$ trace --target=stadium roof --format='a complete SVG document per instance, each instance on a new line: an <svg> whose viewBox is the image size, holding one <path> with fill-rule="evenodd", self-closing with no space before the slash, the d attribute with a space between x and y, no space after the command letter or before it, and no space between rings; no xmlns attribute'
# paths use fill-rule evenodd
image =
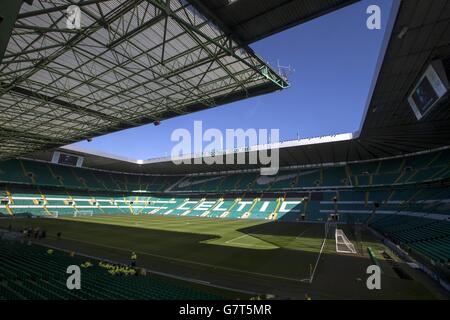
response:
<svg viewBox="0 0 450 320"><path fill-rule="evenodd" d="M177 174L211 172L237 170L246 170L257 169L261 166L257 164L252 165L248 164L232 164L228 163L224 164L204 165L183 164L175 165L172 161L170 157L164 157L146 160L137 160L101 152L95 152L76 146L60 148L57 151L72 155L84 157L83 166L97 169L133 173L160 174ZM294 166L308 164L319 164L327 162L331 162L344 161L347 148L356 141L351 134L339 134L341 135L311 138L299 140L280 142L275 144L275 147L280 149L280 167ZM50 162L53 156L53 151L39 151L26 158L40 160ZM244 152L247 154L256 150L263 149L274 145L268 145L264 146L256 146L249 148L242 148L237 152ZM195 155L191 157L188 154L186 158L201 158L201 155ZM230 150L225 153L235 153L234 150ZM330 145L334 147L329 148Z"/></svg>
<svg viewBox="0 0 450 320"><path fill-rule="evenodd" d="M272 0L268 1L254 0L190 0L200 11L221 26L235 39L243 43L251 43L286 29L319 17L323 15L359 1L360 0Z"/></svg>
<svg viewBox="0 0 450 320"><path fill-rule="evenodd" d="M4 142L0 146L0 159L13 157L39 150L46 150L119 130L154 122L246 98L279 90L288 86L286 80L275 72L248 47L249 43L355 2L357 0L273 0L269 1L249 0L170 0L82 0L77 3L82 13L82 30L66 29L66 9L73 1L57 0L33 1L12 0L0 4L1 9L7 12L5 21L0 25L2 32L0 39L0 97L0 136ZM2 58L4 46L6 50Z"/></svg>
<svg viewBox="0 0 450 320"><path fill-rule="evenodd" d="M3 35L7 33L8 22L13 31L0 66L0 136L2 140L0 147L0 159L59 146L123 129L141 125L215 106L248 97L275 91L287 87L289 83L276 73L247 46L237 42L185 0L87 0L77 3L81 10L82 29L68 29L66 25L66 10L70 1L46 0L22 5L16 21L10 19L1 25ZM22 0L15 0L2 5L4 10L9 10L8 17L15 15L13 3L20 4Z"/></svg>
<svg viewBox="0 0 450 320"><path fill-rule="evenodd" d="M445 104L431 110L425 117L418 122L406 98L412 91L427 67L433 60L442 59L450 76L450 1L402 1L401 6L378 79L376 83L375 90L367 109L360 136L361 143L367 150L376 155L387 155L413 152L443 146L450 145L450 111L448 98Z"/></svg>
<svg viewBox="0 0 450 320"><path fill-rule="evenodd" d="M386 53L380 55L378 66L374 76L371 94L368 99L365 115L361 124L361 129L350 138L330 141L326 139L312 139L311 143L294 143L280 149L280 166L287 166L365 160L395 156L439 148L450 145L450 119L449 100L445 104L435 108L419 121L415 117L406 99L428 64L435 59L444 59L448 73L450 69L450 3L446 1L437 1L432 3L427 1L414 0L397 2L398 6L392 13L391 25L392 33L386 33L385 48ZM258 166L232 166L226 165L204 166L195 165L175 166L172 162L162 159L158 159L139 164L135 160L123 159L114 156L71 149L67 151L85 156L85 166L103 169L120 171L154 173L174 173L250 169ZM31 158L51 160L51 151L34 153Z"/></svg>

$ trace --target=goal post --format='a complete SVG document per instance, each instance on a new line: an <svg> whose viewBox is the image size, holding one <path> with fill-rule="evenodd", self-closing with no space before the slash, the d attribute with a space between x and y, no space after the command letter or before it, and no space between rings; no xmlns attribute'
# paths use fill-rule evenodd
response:
<svg viewBox="0 0 450 320"><path fill-rule="evenodd" d="M357 252L354 245L350 242L342 229L338 229L336 228L335 234L336 248L336 252L341 253L356 254Z"/></svg>

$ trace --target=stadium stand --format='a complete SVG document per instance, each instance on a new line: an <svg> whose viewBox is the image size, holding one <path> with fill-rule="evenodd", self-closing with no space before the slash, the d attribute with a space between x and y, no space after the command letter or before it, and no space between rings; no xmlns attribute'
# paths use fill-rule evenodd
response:
<svg viewBox="0 0 450 320"><path fill-rule="evenodd" d="M450 215L450 192L444 183L450 174L450 150L446 149L421 154L373 161L326 166L314 168L282 170L275 176L260 176L255 173L185 176L181 175L142 175L112 172L47 163L22 159L4 161L0 163L1 181L5 186L0 210L4 215L27 214L46 216L113 214L135 214L194 216L215 218L299 221L326 221L330 215L336 215L340 221L367 222L374 216L374 205L378 204L377 215L393 214L431 216L436 215L440 217ZM297 194L286 198L286 192L297 192Z"/></svg>
<svg viewBox="0 0 450 320"><path fill-rule="evenodd" d="M137 275L136 270L121 266L88 259L78 256L71 256L67 253L55 250L48 251L47 248L32 244L23 244L16 241L0 240L0 258L2 262L0 266L0 300L113 300L138 300L146 299L159 300L204 300L219 299L219 296L203 292L197 289L187 287L150 276ZM83 267L83 290L69 290L66 286L67 277L66 270L69 265L77 265ZM108 265L114 270L124 270L128 273L119 276L119 272L108 272Z"/></svg>
<svg viewBox="0 0 450 320"><path fill-rule="evenodd" d="M170 191L191 192L203 192L262 191L282 191L317 188L325 189L332 187L361 187L410 185L420 183L443 180L450 177L450 149L421 154L416 159L416 155L336 166L323 166L309 169L283 170L275 177L260 176L256 173L188 176L180 175L141 175L122 173L118 173L66 166L27 160L11 160L0 162L0 182L7 183L60 187L71 189L96 191L105 190L116 192L146 191L151 192L162 192L171 187Z"/></svg>
<svg viewBox="0 0 450 320"><path fill-rule="evenodd" d="M90 15L93 24L81 33L69 32L59 41L42 33L55 31L48 22L54 22L52 3L47 3L43 9L38 1L16 11L8 30L2 39L0 57L2 64L2 137L5 142L0 145L0 217L67 217L119 215L148 215L293 222L324 222L332 220L352 224L359 223L371 228L410 252L437 264L450 266L450 165L448 95L419 121L411 111L408 97L426 67L438 62L442 64L441 76L450 72L449 38L434 36L446 34L449 6L444 0L432 5L427 1L398 2L391 14L392 32L383 60L375 72L378 76L359 131L353 133L272 144L280 151L281 170L274 176L259 176L259 164L247 166L175 166L170 160L156 159L136 161L66 148L70 144L111 132L150 123L156 124L169 118L290 87L286 76L278 74L248 46L251 42L356 1L316 1L280 4L279 8L271 8L268 1L259 3L254 11L247 2L227 3L224 8L210 1L151 1L136 3L129 1L119 7L94 2L80 3ZM208 299L217 297L148 277L114 276L97 262L87 269L86 291L75 293L60 288L64 278L52 272L73 263L81 265L85 260L59 252L49 254L42 247L0 240L0 299ZM82 161L54 163L53 156L64 149L74 151ZM109 71L120 67L127 77L105 77ZM81 62L94 70L109 69L104 72L83 72ZM86 43L96 43L99 52L85 50ZM128 63L121 63L110 55L129 57ZM22 49L39 42L45 50L38 48ZM75 67L68 72L61 72L61 65ZM139 54L132 56L125 48L135 48ZM163 37L159 22L166 20ZM155 65L146 61L161 56ZM23 70L17 63L31 64ZM327 8L321 8L326 2L335 4ZM21 29L28 28L25 39ZM143 18L134 19L134 11ZM153 35L151 43L145 33ZM39 60L32 58L38 52Z"/></svg>
<svg viewBox="0 0 450 320"><path fill-rule="evenodd" d="M372 227L403 247L420 253L429 258L435 262L446 264L450 263L450 252L448 249L450 246L450 222L411 216L401 215L376 215L371 224Z"/></svg>
<svg viewBox="0 0 450 320"><path fill-rule="evenodd" d="M325 222L333 215L342 222L367 224L409 252L435 264L449 265L450 259L450 190L447 180L449 169L448 150L416 157L409 157L310 169L281 171L276 177L265 177L252 173L210 176L157 176L125 174L64 166L25 160L13 160L0 163L4 191L0 211L1 215L57 217L91 215L161 215L212 218L219 219L254 219L293 222L305 221ZM130 299L146 297L154 299L207 298L211 297L149 281L121 279L106 285L111 276L96 266L92 270L89 286L102 289L99 296L88 290L81 295L58 291L51 291L53 281L62 279L13 281L14 277L22 279L38 272L32 267L34 262L42 264L42 257L26 250L16 244L8 244L8 251L2 246L2 258L6 258L5 254L27 254L17 258L29 265L12 272L10 267L18 267L14 263L1 270L8 281L2 284L0 296L7 299ZM114 294L114 287L119 286L137 288L139 295L125 291L120 294ZM52 262L48 269L58 266L58 260ZM175 184L175 188L166 193L166 188ZM286 191L296 194L287 196Z"/></svg>

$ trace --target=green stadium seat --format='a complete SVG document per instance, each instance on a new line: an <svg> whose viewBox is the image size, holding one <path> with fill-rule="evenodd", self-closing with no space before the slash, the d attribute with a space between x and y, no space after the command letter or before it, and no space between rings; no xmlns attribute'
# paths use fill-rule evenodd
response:
<svg viewBox="0 0 450 320"><path fill-rule="evenodd" d="M0 258L2 262L0 266L0 299L5 300L125 300L164 300L168 299L175 300L203 300L220 299L221 297L195 289L191 287L160 278L156 279L150 276L113 276L105 269L99 266L97 261L92 261L93 267L83 269L83 290L68 290L66 286L66 269L68 265L81 265L86 259L78 256L72 257L63 252L55 251L52 255L46 254L46 248L35 245L27 245L12 241L0 240Z"/></svg>

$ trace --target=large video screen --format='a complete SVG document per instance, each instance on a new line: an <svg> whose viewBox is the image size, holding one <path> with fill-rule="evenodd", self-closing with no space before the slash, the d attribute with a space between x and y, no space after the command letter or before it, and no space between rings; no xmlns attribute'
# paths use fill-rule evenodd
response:
<svg viewBox="0 0 450 320"><path fill-rule="evenodd" d="M422 81L417 87L412 96L417 108L423 115L439 98L432 86L428 78L426 76Z"/></svg>
<svg viewBox="0 0 450 320"><path fill-rule="evenodd" d="M77 165L77 162L79 157L66 154L61 153L59 157L58 163L61 164L75 166Z"/></svg>
<svg viewBox="0 0 450 320"><path fill-rule="evenodd" d="M408 101L413 111L416 116L417 120L421 120L433 108L437 105L439 105L442 98L447 95L450 86L449 85L445 69L442 61L438 60L430 64L416 86L408 97Z"/></svg>

